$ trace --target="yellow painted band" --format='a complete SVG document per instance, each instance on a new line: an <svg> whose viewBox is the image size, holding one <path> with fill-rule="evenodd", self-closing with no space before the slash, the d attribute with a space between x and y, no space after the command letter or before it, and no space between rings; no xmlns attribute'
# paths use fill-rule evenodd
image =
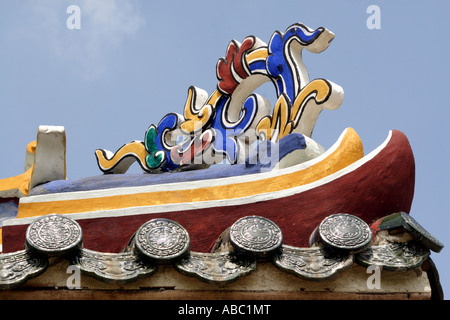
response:
<svg viewBox="0 0 450 320"><path fill-rule="evenodd" d="M338 148L323 160L302 170L279 176L256 181L244 182L226 185L200 188L187 190L165 191L160 191L127 195L120 195L97 198L44 202L19 203L18 218L38 216L54 213L66 214L71 213L118 209L141 206L148 206L183 203L232 199L250 196L265 193L279 191L307 184L319 180L344 168L363 157L363 149L361 140L354 130L349 127Z"/></svg>

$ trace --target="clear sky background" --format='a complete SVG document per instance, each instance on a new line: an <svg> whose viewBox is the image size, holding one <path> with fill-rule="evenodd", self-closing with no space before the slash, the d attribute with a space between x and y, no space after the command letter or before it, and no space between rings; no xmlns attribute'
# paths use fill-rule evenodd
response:
<svg viewBox="0 0 450 320"><path fill-rule="evenodd" d="M356 0L302 1L232 0L228 1L74 0L0 0L0 179L23 173L26 145L36 139L38 125L57 125L65 127L67 139L67 169L68 179L101 174L94 155L94 149L101 148L113 151L133 140L143 140L146 129L170 112L182 113L189 86L194 85L212 94L217 84L215 72L217 60L223 56L230 39L241 41L248 35L254 35L267 43L275 30L283 31L293 23L301 22L314 29L323 25L337 35L328 49L319 55L304 51L304 60L311 78L325 78L343 86L345 93L344 103L337 111L324 110L319 117L312 138L328 149L346 127L353 127L362 139L366 155L383 142L392 128L405 133L411 144L416 160L416 186L411 215L446 246L439 254L431 253L438 268L446 300L450 295L450 196L449 97L450 23L448 19L450 0L408 1ZM81 7L81 30L70 30L66 27L67 9L71 4ZM366 23L370 15L366 11L370 5L378 5L381 11L381 29L368 29ZM258 92L274 102L275 89L267 83Z"/></svg>

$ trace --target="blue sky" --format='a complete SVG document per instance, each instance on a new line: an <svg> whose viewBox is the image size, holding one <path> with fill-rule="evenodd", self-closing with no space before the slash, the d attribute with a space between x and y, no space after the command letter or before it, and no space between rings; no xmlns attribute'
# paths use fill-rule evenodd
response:
<svg viewBox="0 0 450 320"><path fill-rule="evenodd" d="M314 29L323 25L337 35L328 49L320 54L304 53L304 60L311 78L325 78L343 86L345 93L344 102L338 110L324 110L319 117L312 138L326 148L330 147L346 127L353 127L362 139L367 154L385 140L390 129L402 130L410 141L416 160L416 186L411 215L447 246L440 254L431 253L438 267L446 298L450 295L450 282L448 246L450 242L450 193L448 160L450 156L448 119L450 114L447 97L450 53L448 16L450 1L383 1L379 0L327 1L205 1L33 0L0 0L0 146L2 153L0 164L0 179L23 173L26 145L35 139L39 124L65 126L67 139L67 169L68 179L100 174L94 155L94 149L102 148L114 151L131 140L143 140L146 129L170 112L182 113L189 86L194 85L211 93L216 87L215 67L218 59L223 56L230 39L241 41L248 35L254 35L267 43L275 30L283 31L293 23L301 22ZM67 7L74 4L81 8L81 30L70 30L66 27ZM370 15L366 11L369 5L378 5L381 11L381 29L367 29L366 22ZM275 94L274 87L265 85L258 91L273 101Z"/></svg>

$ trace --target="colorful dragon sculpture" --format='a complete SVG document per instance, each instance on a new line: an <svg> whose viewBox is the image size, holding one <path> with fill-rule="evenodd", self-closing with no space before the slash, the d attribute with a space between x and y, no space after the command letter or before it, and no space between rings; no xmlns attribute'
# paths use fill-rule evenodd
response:
<svg viewBox="0 0 450 320"><path fill-rule="evenodd" d="M292 133L302 134L306 140L305 146L313 142L310 137L318 116L322 109L337 109L343 101L343 88L326 79L317 79L310 81L308 73L302 59L302 51L305 47L309 52L318 53L326 49L334 38L334 34L325 28L321 27L313 30L302 24L298 23L291 26L283 33L278 31L273 34L268 44L253 36L248 36L240 43L234 40L229 43L225 57L219 59L216 66L217 88L209 97L206 91L193 86L189 87L183 115L169 112L157 125L151 125L146 132L144 141L134 141L125 145L114 153L101 149L96 150L96 156L100 169L105 173L124 173L133 162L137 161L145 172L159 172L200 168L225 161L231 164L243 163L251 153L261 142L268 141L275 142ZM252 92L267 81L272 81L276 89L277 99L273 112L269 101L263 97Z"/></svg>

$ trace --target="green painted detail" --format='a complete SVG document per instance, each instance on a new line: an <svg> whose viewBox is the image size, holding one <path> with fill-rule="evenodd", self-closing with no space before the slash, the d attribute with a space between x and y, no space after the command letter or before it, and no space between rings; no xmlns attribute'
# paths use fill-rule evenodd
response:
<svg viewBox="0 0 450 320"><path fill-rule="evenodd" d="M165 160L165 153L158 150L157 143L156 145L157 130L155 126L151 125L146 132L144 142L145 148L148 153L145 159L148 167L152 169L156 169L160 167Z"/></svg>

